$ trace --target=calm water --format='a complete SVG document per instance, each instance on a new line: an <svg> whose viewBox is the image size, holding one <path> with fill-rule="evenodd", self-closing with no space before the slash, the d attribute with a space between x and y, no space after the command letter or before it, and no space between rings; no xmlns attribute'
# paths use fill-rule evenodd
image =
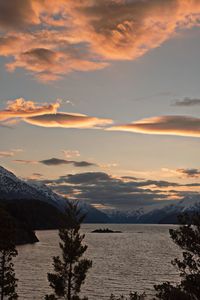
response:
<svg viewBox="0 0 200 300"><path fill-rule="evenodd" d="M146 291L147 294L152 294L154 284L168 280L175 282L179 279L175 269L171 266L170 261L175 257L181 253L170 239L168 232L169 228L176 227L172 225L108 225L84 224L82 230L86 235L85 242L88 244L87 257L93 260L93 266L88 275L83 290L83 294L88 296L90 300L95 300L108 299L111 293L118 295L122 293L127 294L131 291ZM44 299L44 295L50 291L46 277L46 273L52 270L52 256L59 254L57 231L41 231L37 232L40 242L34 245L27 245L18 247L19 255L16 260L16 272L19 279L18 290L20 300L37 299L37 300ZM123 233L105 234L91 233L92 229L108 227L114 230L119 230Z"/></svg>

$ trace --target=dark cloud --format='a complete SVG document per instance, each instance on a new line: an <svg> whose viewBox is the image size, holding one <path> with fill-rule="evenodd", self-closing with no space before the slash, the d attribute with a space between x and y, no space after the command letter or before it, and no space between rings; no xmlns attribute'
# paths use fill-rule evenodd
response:
<svg viewBox="0 0 200 300"><path fill-rule="evenodd" d="M189 183L191 184L187 184L184 186L191 187L199 187L200 185L200 183Z"/></svg>
<svg viewBox="0 0 200 300"><path fill-rule="evenodd" d="M140 178L132 176L122 176L123 179L132 180L134 181L138 180L142 180L142 178Z"/></svg>
<svg viewBox="0 0 200 300"><path fill-rule="evenodd" d="M128 176L122 177L115 177L103 172L84 172L86 173L71 174L59 177L58 179L50 181L43 181L43 183L50 185L56 192L67 195L68 198L83 200L94 205L98 204L121 210L132 210L151 205L158 204L160 200L171 203L174 195L182 197L178 190L178 188L183 186L177 183L164 181L148 180L133 180L133 178ZM168 191L170 187L177 187L177 190Z"/></svg>
<svg viewBox="0 0 200 300"><path fill-rule="evenodd" d="M15 159L17 160L13 160L12 162L22 164L37 164L40 162L32 160L19 159Z"/></svg>
<svg viewBox="0 0 200 300"><path fill-rule="evenodd" d="M12 1L0 0L0 27L7 29L14 29L14 30L18 29L23 30L27 28L27 26L32 25L39 23L39 20L34 11L31 0L16 0Z"/></svg>
<svg viewBox="0 0 200 300"><path fill-rule="evenodd" d="M55 158L50 158L52 159L48 159L39 161L41 163L48 166L53 166L67 164L71 164L72 162L67 160Z"/></svg>
<svg viewBox="0 0 200 300"><path fill-rule="evenodd" d="M40 173L33 173L32 175L36 176L41 177L44 175Z"/></svg>
<svg viewBox="0 0 200 300"><path fill-rule="evenodd" d="M175 106L184 106L182 107L196 106L200 105L200 99L198 98L193 98L185 97L185 98L180 100L176 100L173 104Z"/></svg>
<svg viewBox="0 0 200 300"><path fill-rule="evenodd" d="M183 169L177 169L176 171L181 174L187 177L192 177L192 178L196 177L196 178L200 177L200 169L193 168L189 168L185 169L181 168Z"/></svg>
<svg viewBox="0 0 200 300"><path fill-rule="evenodd" d="M40 161L28 160L21 159L13 160L14 163L29 164L36 164L40 163L47 166L52 166L67 165L71 164L75 167L83 168L84 167L89 167L93 166L95 167L99 166L97 164L85 161L78 161L68 160L57 158L52 158L48 159L45 159Z"/></svg>
<svg viewBox="0 0 200 300"><path fill-rule="evenodd" d="M49 65L54 61L56 53L53 51L48 49L42 48L34 48L36 49L32 49L23 53L24 57L28 57L26 58L32 62L32 63L36 62L37 63L47 63L45 64Z"/></svg>
<svg viewBox="0 0 200 300"><path fill-rule="evenodd" d="M85 161L79 161L81 162L75 161L73 161L74 166L79 167L85 167L94 166L98 166L96 164Z"/></svg>
<svg viewBox="0 0 200 300"><path fill-rule="evenodd" d="M97 166L96 164L85 161L75 161L62 159L54 158L50 158L52 159L48 159L39 161L41 163L48 166L51 166L72 164L76 167L84 167Z"/></svg>
<svg viewBox="0 0 200 300"><path fill-rule="evenodd" d="M95 184L101 181L107 181L111 180L111 177L107 174L103 172L86 172L88 173L83 173L73 174L75 175L70 174L65 176L61 176L57 181L58 183L62 182L64 183L81 184L93 183Z"/></svg>
<svg viewBox="0 0 200 300"><path fill-rule="evenodd" d="M139 182L138 181L137 186L154 186L162 188L166 187L179 186L179 184L177 183L165 181L148 180L147 180L145 181Z"/></svg>

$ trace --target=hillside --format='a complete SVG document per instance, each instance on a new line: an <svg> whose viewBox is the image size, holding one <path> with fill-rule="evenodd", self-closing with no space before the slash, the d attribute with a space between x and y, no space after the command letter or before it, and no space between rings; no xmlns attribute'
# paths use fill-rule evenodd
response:
<svg viewBox="0 0 200 300"><path fill-rule="evenodd" d="M0 166L0 204L3 204L11 214L14 217L26 223L33 229L56 229L62 226L64 226L65 218L64 214L67 200L54 192L51 189L44 185L35 184L21 179L16 176L11 172ZM86 215L85 222L90 223L109 223L109 217L104 213L85 203L80 203L82 210Z"/></svg>

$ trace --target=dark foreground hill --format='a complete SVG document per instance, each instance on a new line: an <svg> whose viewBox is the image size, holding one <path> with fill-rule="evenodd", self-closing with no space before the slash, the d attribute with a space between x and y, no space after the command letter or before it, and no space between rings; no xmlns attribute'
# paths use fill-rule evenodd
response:
<svg viewBox="0 0 200 300"><path fill-rule="evenodd" d="M13 227L14 231L14 243L17 245L21 245L29 243L34 243L38 242L38 240L36 236L34 231L28 225L24 220L20 220L12 215L3 204L0 207L0 217L1 229L7 228L7 224L10 224L11 228Z"/></svg>
<svg viewBox="0 0 200 300"><path fill-rule="evenodd" d="M23 200L18 199L18 200L13 199L9 201L1 200L0 201L4 206L11 216L16 219L20 222L25 224L34 230L38 230L55 229L64 226L64 214L60 211L51 205L47 203L41 201L33 200L27 200L23 199Z"/></svg>
<svg viewBox="0 0 200 300"><path fill-rule="evenodd" d="M2 167L0 167L0 202L12 217L15 221L20 244L24 242L32 242L36 241L33 231L36 230L57 229L61 227L65 226L65 209L67 200L54 192L51 189L44 185L39 185L26 181L22 180L9 171ZM89 205L79 203L82 209L82 210L86 215L85 222L90 223L109 223L109 217L104 213Z"/></svg>

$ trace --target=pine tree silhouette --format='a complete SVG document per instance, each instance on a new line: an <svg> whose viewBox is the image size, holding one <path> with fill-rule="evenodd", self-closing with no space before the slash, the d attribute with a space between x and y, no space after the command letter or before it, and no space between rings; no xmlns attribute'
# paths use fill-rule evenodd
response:
<svg viewBox="0 0 200 300"><path fill-rule="evenodd" d="M80 234L80 226L84 219L85 215L82 215L77 203L73 204L69 202L66 212L66 219L67 223L67 227L59 230L59 235L61 242L59 243L62 253L62 257L57 256L53 257L53 261L54 273L48 273L48 279L51 287L54 291L54 293L50 295L46 295L45 298L47 300L64 299L69 300L80 300L79 294L80 292L81 286L84 282L88 271L92 266L92 261L84 258L81 258L87 249L87 245L83 245L82 243L85 236ZM81 299L87 300L86 297Z"/></svg>
<svg viewBox="0 0 200 300"><path fill-rule="evenodd" d="M182 255L182 260L177 258L172 261L172 265L174 265L179 270L180 274L180 283L174 284L167 282L154 286L156 294L153 300L200 300L200 213L196 213L191 215L185 214L179 217L179 221L181 225L176 229L171 229L169 230L171 238L175 244L176 244L183 250ZM129 295L129 300L143 300L147 299L145 293L141 294L136 292ZM123 295L119 297L111 295L110 300L128 300L128 298Z"/></svg>
<svg viewBox="0 0 200 300"><path fill-rule="evenodd" d="M179 270L180 274L181 281L178 285L173 285L168 282L155 286L155 290L157 291L156 299L169 300L200 300L200 213L196 213L191 216L186 214L180 217L180 221L182 225L177 229L171 229L170 234L172 239L183 251L182 256L183 256L182 260L176 258L171 263Z"/></svg>
<svg viewBox="0 0 200 300"><path fill-rule="evenodd" d="M15 248L15 231L13 221L7 212L0 208L0 299L2 300L6 299L11 300L18 299L18 296L16 292L17 284L17 279L15 278L14 265L12 261L13 257L17 256L17 251Z"/></svg>
<svg viewBox="0 0 200 300"><path fill-rule="evenodd" d="M136 292L132 293L130 293L128 298L123 295L119 296L116 296L112 294L111 295L109 300L144 300L146 299L146 295L145 293L139 294Z"/></svg>

